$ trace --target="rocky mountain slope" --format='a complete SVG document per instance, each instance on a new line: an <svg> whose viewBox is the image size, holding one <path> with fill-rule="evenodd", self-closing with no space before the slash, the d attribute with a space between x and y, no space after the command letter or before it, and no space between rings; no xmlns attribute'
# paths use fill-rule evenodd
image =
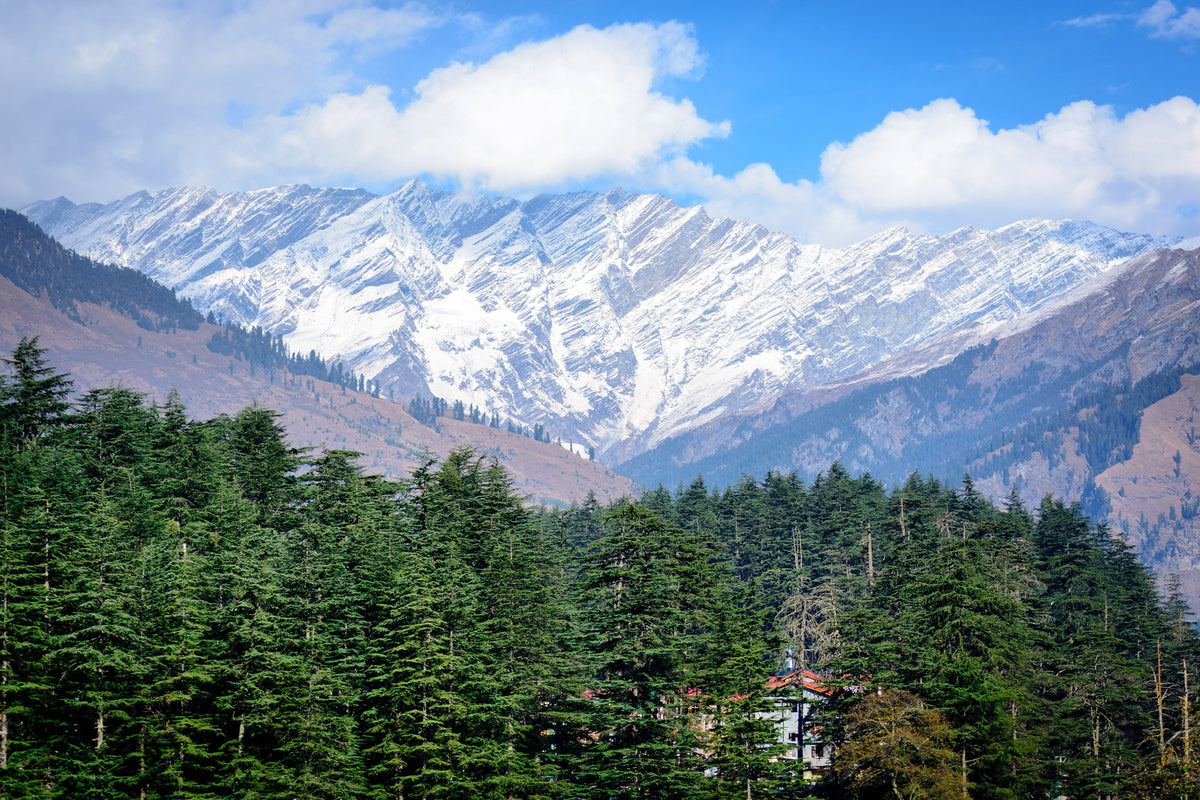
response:
<svg viewBox="0 0 1200 800"><path fill-rule="evenodd" d="M603 459L644 484L687 482L700 472L717 486L774 468L814 475L835 460L896 484L915 468L950 479L969 470L980 489L999 498L1016 488L1032 506L1047 492L1084 503L1087 512L1120 528L1160 574L1180 573L1193 603L1200 601L1200 552L1196 493L1195 374L1200 374L1200 284L1197 251L1163 250L1172 242L1081 223L1028 220L992 232L966 228L938 238L890 230L840 251L802 244L754 225L716 219L653 195L584 193L519 200L448 194L414 182L385 197L359 191L287 187L225 196L200 188L141 193L108 205L75 205L63 199L32 205L28 213L71 247L162 279L207 312L284 335L290 348L339 357L401 398L425 393L460 401L595 447Z"/></svg>
<svg viewBox="0 0 1200 800"><path fill-rule="evenodd" d="M1200 608L1200 441L1200 251L1163 250L1129 259L1028 315L1003 326L967 325L851 378L808 391L781 393L766 412L727 417L671 440L623 466L634 479L673 482L704 474L715 486L777 468L814 476L836 460L853 471L867 470L887 484L900 484L913 469L951 480L968 472L983 493L1002 499L1015 488L1031 508L1047 493L1082 503L1087 514L1118 529L1160 575L1178 574L1194 608ZM946 362L919 374L913 365Z"/></svg>
<svg viewBox="0 0 1200 800"><path fill-rule="evenodd" d="M183 313L173 312L162 288L129 298L127 282L116 284L120 294L112 301L105 295L115 273L112 268L72 256L26 221L10 225L14 212L0 212L0 354L10 354L22 337L37 338L52 365L72 377L77 393L118 384L161 402L174 388L194 418L207 419L220 414L233 414L254 402L278 411L294 446L357 450L364 454L359 462L369 472L400 477L427 452L444 457L454 447L470 447L484 455L495 455L508 470L517 489L539 503L569 503L583 500L589 491L609 500L636 490L631 481L555 444L541 442L500 429L445 417L425 425L410 416L404 404L283 370L267 371L207 347L220 328L195 319L179 325Z"/></svg>
<svg viewBox="0 0 1200 800"><path fill-rule="evenodd" d="M964 324L999 323L1027 314L1128 257L1165 246L1169 242L1081 223L1026 220L993 232L965 228L940 238L891 230L839 251L803 244L755 225L711 218L700 208L683 208L657 195L579 193L518 200L448 194L414 182L382 198L359 191L288 187L225 196L203 188L140 193L108 205L75 205L61 198L27 207L26 213L66 245L93 257L140 269L221 318L283 334L293 351L318 350L379 381L398 397L430 393L549 429L557 437L594 446L607 463L621 463L677 435L743 411L764 412L780 392L810 389L871 367Z"/></svg>

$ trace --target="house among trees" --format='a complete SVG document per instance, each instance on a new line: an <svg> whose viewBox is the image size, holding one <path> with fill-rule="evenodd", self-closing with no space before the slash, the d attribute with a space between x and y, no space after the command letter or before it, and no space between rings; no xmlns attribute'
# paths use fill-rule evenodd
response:
<svg viewBox="0 0 1200 800"><path fill-rule="evenodd" d="M813 780L828 772L832 759L832 747L824 740L821 726L814 724L819 705L831 695L832 690L826 686L822 677L807 669L785 670L767 681L767 695L775 698L775 710L761 713L760 717L774 720L778 736L777 742L785 748L779 758L804 762L804 779Z"/></svg>

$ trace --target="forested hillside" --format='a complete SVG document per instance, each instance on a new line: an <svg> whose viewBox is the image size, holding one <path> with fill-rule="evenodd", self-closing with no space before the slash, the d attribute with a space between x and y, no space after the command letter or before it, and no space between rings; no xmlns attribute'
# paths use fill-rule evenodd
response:
<svg viewBox="0 0 1200 800"><path fill-rule="evenodd" d="M96 262L67 249L45 235L39 227L15 211L0 208L0 274L34 296L44 296L59 310L79 322L77 303L93 303L107 305L135 320L139 327L149 330L181 328L195 330L203 319L188 301L178 299L173 291L134 269Z"/></svg>
<svg viewBox="0 0 1200 800"><path fill-rule="evenodd" d="M35 343L24 340L10 358L0 394L0 791L4 798L624 798L883 797L894 789L907 797L1163 797L1200 790L1192 765L1189 691L1199 644L1181 595L1162 596L1130 550L1074 508L1048 497L1031 513L1015 493L1001 509L979 496L968 477L957 487L915 474L894 490L834 465L810 483L776 472L717 490L700 481L603 506L593 501L565 510L527 508L496 462L465 450L426 460L403 482L364 475L346 451L299 452L288 447L274 411L253 405L234 415L196 422L174 397L159 407L123 387L76 395ZM773 705L764 686L785 655L820 673L834 694L819 725L836 748L833 773L811 786L781 753L771 724L755 716Z"/></svg>

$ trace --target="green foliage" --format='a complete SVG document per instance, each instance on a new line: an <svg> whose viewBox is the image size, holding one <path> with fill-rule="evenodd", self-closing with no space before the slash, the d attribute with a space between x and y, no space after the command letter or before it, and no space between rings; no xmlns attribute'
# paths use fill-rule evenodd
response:
<svg viewBox="0 0 1200 800"><path fill-rule="evenodd" d="M279 335L273 335L258 326L247 329L233 323L227 323L210 338L206 348L213 352L249 363L252 374L259 368L265 369L273 382L275 370L286 371L293 376L305 376L332 383L341 387L362 392L367 391L374 396L379 397L379 384L371 386L365 382L363 377L346 368L340 361L327 362L313 349L307 355L290 352Z"/></svg>
<svg viewBox="0 0 1200 800"><path fill-rule="evenodd" d="M66 422L65 413L69 407L67 400L73 383L65 376L57 373L47 363L44 356L45 350L37 346L37 337L31 340L23 337L10 358L3 359L12 371L11 380L0 382L0 432L5 442L20 445L47 434L54 428Z"/></svg>
<svg viewBox="0 0 1200 800"><path fill-rule="evenodd" d="M774 796L881 796L1001 798L1192 792L1189 677L1194 684L1197 640L1178 586L1164 598L1128 547L1073 507L1048 498L1031 514L1013 494L1001 510L979 495L968 476L957 488L914 473L893 491L836 464L808 485L793 474L772 473L718 490L701 480L605 507L593 496L570 510L529 509L497 462L462 448L440 459L430 455L400 484L361 474L353 452L308 454L291 449L275 412L258 407L206 422L191 421L175 395L160 408L122 387L91 391L67 406L69 380L47 364L36 342L25 341L7 362L11 372L0 385L0 758L0 793L7 797L339 798L696 798ZM798 743L779 742L772 717L814 699L770 696L765 680L786 664L825 673L820 719L807 718L803 734L836 746L834 768L814 790L790 756Z"/></svg>
<svg viewBox="0 0 1200 800"><path fill-rule="evenodd" d="M686 588L695 587L707 555L699 543L666 523L655 512L632 503L615 507L605 519L608 536L601 541L584 577L589 594L588 620L597 679L590 725L597 738L585 753L580 770L596 797L649 798L684 796L698 776L694 763L694 732L687 726L684 709L691 703L687 690L688 655L695 655L692 638L700 621Z"/></svg>
<svg viewBox="0 0 1200 800"><path fill-rule="evenodd" d="M763 676L779 649L779 638L771 628L769 610L761 606L752 586L726 598L717 608L706 661L711 665L702 680L707 689L703 696L712 720L704 745L708 752L707 760L713 779L715 797L750 798L755 794L769 795L786 788L787 762L781 759L788 745L778 742L774 716L779 698L769 695Z"/></svg>

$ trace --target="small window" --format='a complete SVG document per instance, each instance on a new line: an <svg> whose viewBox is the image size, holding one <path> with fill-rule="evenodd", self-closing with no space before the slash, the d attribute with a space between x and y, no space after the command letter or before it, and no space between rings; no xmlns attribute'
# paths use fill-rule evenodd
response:
<svg viewBox="0 0 1200 800"><path fill-rule="evenodd" d="M794 742L798 740L798 732L790 732L788 735L788 740Z"/></svg>

